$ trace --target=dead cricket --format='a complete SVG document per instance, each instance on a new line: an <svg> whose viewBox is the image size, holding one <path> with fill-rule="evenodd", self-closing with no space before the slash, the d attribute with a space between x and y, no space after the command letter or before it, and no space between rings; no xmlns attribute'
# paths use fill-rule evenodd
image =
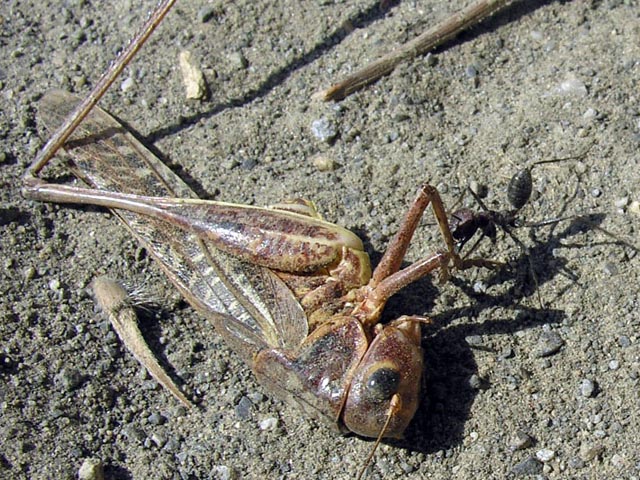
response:
<svg viewBox="0 0 640 480"><path fill-rule="evenodd" d="M51 202L99 205L110 208L157 261L169 279L195 308L211 320L230 346L250 365L259 381L270 391L342 432L349 431L368 437L400 437L417 409L422 365L420 318L405 316L383 326L379 321L384 305L393 294L423 276L438 270L444 280L451 270L493 265L488 260L461 258L438 192L430 184L420 187L387 251L373 272L360 239L346 229L322 220L311 203L300 201L263 208L201 200L181 180L107 113L95 108L63 147L72 158L71 169L89 188L48 183L34 176L25 177L24 194L31 199ZM447 248L400 270L406 251L425 209L431 204ZM58 91L47 94L41 101L39 119L47 125L56 125L76 102L70 94Z"/></svg>
<svg viewBox="0 0 640 480"><path fill-rule="evenodd" d="M229 345L251 367L259 382L271 393L339 431L378 439L401 437L419 405L422 371L421 324L428 319L406 315L383 325L380 320L385 303L394 293L425 276L436 272L443 281L453 271L478 266L493 268L498 262L461 256L461 248L480 226L465 231L460 223L450 225L440 196L435 188L425 183L418 190L379 264L373 270L360 238L344 228L323 220L310 201L294 201L263 208L198 199L191 189L108 113L94 106L170 8L174 1L164 1L125 51L82 103L66 92L56 91L45 95L39 105L39 120L51 130L61 125L23 178L25 197L48 202L99 205L110 209L149 253L188 302L206 318L210 319ZM118 285L103 282L97 287L100 302L127 346L182 403L190 403L157 365L145 345L132 347L129 340L138 336ZM402 269L403 258L425 210L430 204L444 240L445 248ZM70 169L87 187L49 183L37 175L60 147L70 156Z"/></svg>

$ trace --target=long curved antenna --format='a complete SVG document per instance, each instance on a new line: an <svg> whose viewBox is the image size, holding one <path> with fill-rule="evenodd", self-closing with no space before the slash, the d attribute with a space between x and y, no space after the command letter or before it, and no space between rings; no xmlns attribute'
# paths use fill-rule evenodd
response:
<svg viewBox="0 0 640 480"><path fill-rule="evenodd" d="M37 156L24 177L35 176L57 152L102 97L143 45L155 29L162 21L177 0L162 0L151 14L149 18L142 28L131 40L127 47L123 50L96 84L93 89L88 95L76 108L63 124L51 137Z"/></svg>
<svg viewBox="0 0 640 480"><path fill-rule="evenodd" d="M387 414L387 418L378 436L372 449L364 463L355 480L361 480L375 453L384 435L387 430L392 417L400 408L400 397L396 392L391 399L389 408Z"/></svg>

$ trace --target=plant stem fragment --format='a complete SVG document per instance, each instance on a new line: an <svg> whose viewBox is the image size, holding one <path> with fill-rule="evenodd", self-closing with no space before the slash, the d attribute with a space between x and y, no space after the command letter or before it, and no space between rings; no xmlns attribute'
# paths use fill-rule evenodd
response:
<svg viewBox="0 0 640 480"><path fill-rule="evenodd" d="M317 93L316 97L324 101L340 100L360 89L391 73L397 65L404 61L424 54L447 41L466 29L477 24L489 16L510 4L512 0L478 0L460 11L455 13L419 36L401 46L396 50L371 63L323 91Z"/></svg>

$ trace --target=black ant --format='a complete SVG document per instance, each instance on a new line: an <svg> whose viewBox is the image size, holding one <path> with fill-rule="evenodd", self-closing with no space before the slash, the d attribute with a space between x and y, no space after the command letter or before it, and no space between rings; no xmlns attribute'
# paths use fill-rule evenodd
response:
<svg viewBox="0 0 640 480"><path fill-rule="evenodd" d="M512 177L507 188L507 200L512 208L504 210L492 210L487 207L476 192L470 189L469 191L483 211L477 212L467 208L458 209L451 215L449 224L452 235L456 241L459 250L479 231L494 241L496 236L496 227L501 227L508 235L513 236L511 229L526 226L540 226L558 222L567 218L560 218L532 224L524 224L518 217L520 210L529 202L533 189L533 182L531 171L534 166L545 163L552 163L581 157L568 157L560 159L546 160L535 162L530 166L515 173ZM516 244L522 245L515 237Z"/></svg>
<svg viewBox="0 0 640 480"><path fill-rule="evenodd" d="M515 173L510 180L507 190L507 199L511 207L504 210L491 210L484 203L478 194L471 189L468 190L482 209L479 213L467 208L460 208L450 215L449 226L453 237L456 242L456 247L459 253L466 243L474 237L478 230L483 234L466 253L466 258L474 251L485 236L495 242L498 227L502 229L526 255L540 304L544 307L539 290L539 286L531 258L528 254L528 249L511 230L522 227L537 227L556 224L562 221L579 218L586 224L612 238L619 244L623 245L637 253L640 249L590 220L591 215L572 215L550 219L532 223L524 222L519 216L521 209L529 202L533 189L532 169L537 165L583 158L590 148L578 155L556 159L538 161ZM499 262L487 261L487 264L499 265Z"/></svg>
<svg viewBox="0 0 640 480"><path fill-rule="evenodd" d="M536 165L583 158L584 153L577 156L535 162L530 166L520 170L513 175L507 187L507 199L511 208L503 210L491 210L484 203L478 194L471 189L468 190L483 210L478 212L467 208L460 208L450 215L449 226L453 237L456 242L456 247L460 252L465 245L478 231L483 234L468 251L465 256L474 251L484 237L490 238L492 242L495 242L498 227L503 230L523 252L528 252L527 248L512 230L523 226L534 227L553 224L576 216L557 218L534 223L526 223L519 218L520 211L530 200L533 189L533 180L531 172ZM537 278L535 274L531 258L527 255L528 262L540 303L543 304L539 291Z"/></svg>

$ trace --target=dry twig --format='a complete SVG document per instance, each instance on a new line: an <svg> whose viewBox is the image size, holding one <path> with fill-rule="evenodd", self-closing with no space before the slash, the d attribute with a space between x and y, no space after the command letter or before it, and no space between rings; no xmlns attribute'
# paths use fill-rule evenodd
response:
<svg viewBox="0 0 640 480"><path fill-rule="evenodd" d="M455 36L462 31L476 24L509 4L512 0L478 0L469 6L454 14L416 38L406 43L396 50L370 64L327 89L316 94L317 97L325 101L340 100L363 87L392 72L395 67L403 61L424 54Z"/></svg>
<svg viewBox="0 0 640 480"><path fill-rule="evenodd" d="M153 353L147 345L137 325L137 316L126 291L118 282L102 275L95 279L92 286L96 301L102 310L107 316L119 337L126 347L148 371L158 383L168 390L182 403L190 408L193 404L188 400L158 363Z"/></svg>

